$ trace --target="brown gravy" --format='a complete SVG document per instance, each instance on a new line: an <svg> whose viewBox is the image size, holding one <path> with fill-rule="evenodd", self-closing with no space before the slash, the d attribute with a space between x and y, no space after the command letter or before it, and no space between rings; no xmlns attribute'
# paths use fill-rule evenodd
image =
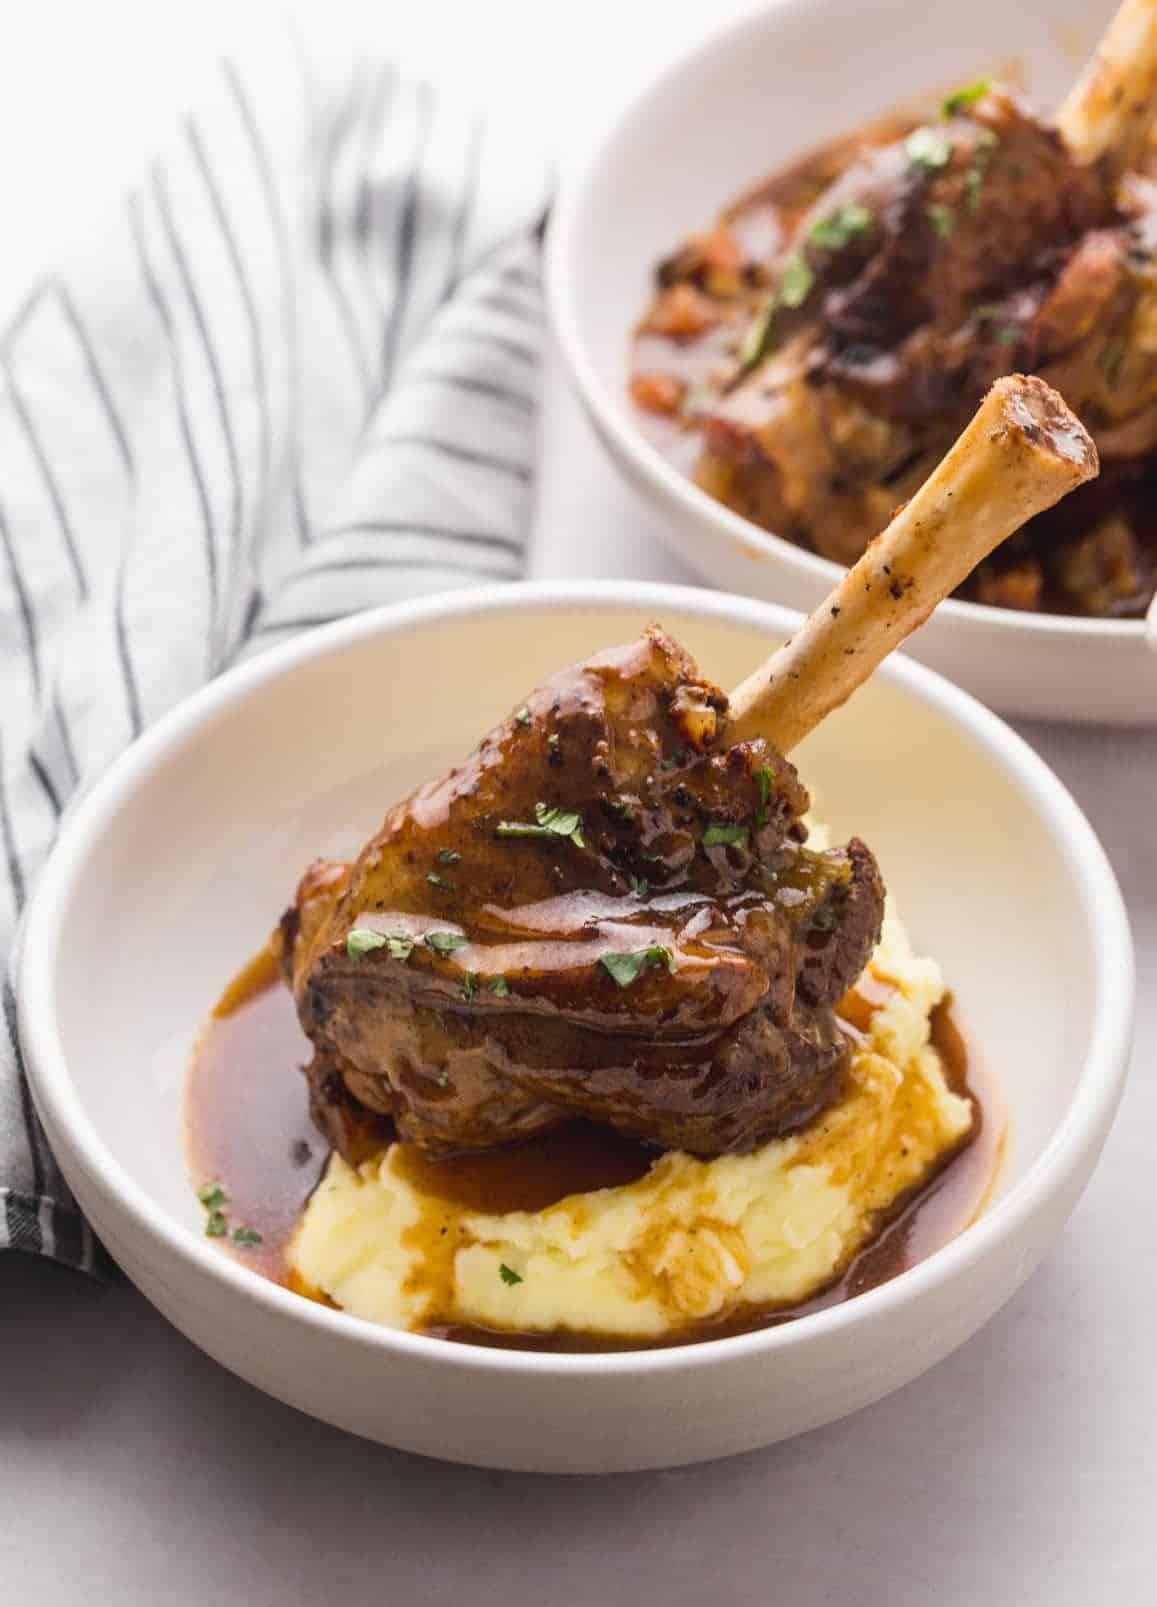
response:
<svg viewBox="0 0 1157 1607"><path fill-rule="evenodd" d="M273 1281L293 1287L286 1256L295 1225L328 1157L325 1147L309 1119L304 1078L294 1074L310 1057L311 1046L299 1027L292 998L266 949L230 983L201 1034L192 1058L186 1095L186 1146L193 1186L220 1184L229 1228L251 1228L262 1242L239 1248L227 1234L218 1240L223 1249ZM976 1116L973 1136L926 1186L901 1204L884 1230L832 1287L797 1308L743 1314L681 1332L664 1343L695 1343L775 1325L840 1302L894 1277L955 1237L982 1209L999 1167L1005 1123L994 1090L982 1082L947 1002L932 1015L932 1037L951 1087L971 1100ZM540 1139L487 1154L434 1162L408 1147L401 1160L414 1186L461 1207L493 1213L541 1210L569 1194L625 1184L642 1177L656 1158L654 1149L578 1120ZM426 1331L453 1341L541 1351L596 1351L640 1348L637 1343L594 1334L529 1335L439 1324ZM841 1017L854 1037L867 1030L873 1010L885 1004L892 989L866 975L841 1005Z"/></svg>

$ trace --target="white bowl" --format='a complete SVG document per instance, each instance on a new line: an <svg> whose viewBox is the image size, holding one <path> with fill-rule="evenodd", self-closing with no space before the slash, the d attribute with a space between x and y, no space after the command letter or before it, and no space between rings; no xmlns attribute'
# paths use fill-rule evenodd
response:
<svg viewBox="0 0 1157 1607"><path fill-rule="evenodd" d="M1093 833L1066 791L1024 743L974 701L919 666L894 660L800 751L802 767L836 832L860 831L874 847L918 943L942 962L965 1022L1009 1097L1013 1139L995 1203L962 1237L898 1279L840 1306L765 1332L684 1348L597 1356L502 1352L388 1331L303 1300L227 1258L206 1238L181 1151L180 1093L191 1040L224 982L262 941L311 855L352 851L402 791L461 755L545 673L660 619L727 685L797 623L790 613L759 602L684 588L587 583L491 588L370 612L313 633L223 677L145 734L76 809L42 877L27 920L19 965L20 1026L37 1104L70 1185L109 1249L148 1298L201 1348L256 1386L325 1420L392 1445L451 1459L522 1470L609 1471L691 1462L770 1443L855 1410L913 1378L965 1340L1015 1291L1054 1239L1092 1170L1119 1098L1129 1038L1134 974L1129 931L1114 877Z"/></svg>
<svg viewBox="0 0 1157 1607"><path fill-rule="evenodd" d="M1019 62L1042 105L1055 103L1116 5L1116 0L1056 0L1010 7L1006 0L977 0L955 8L903 0L784 0L769 10L725 26L657 78L610 127L587 162L563 188L547 240L548 303L564 363L597 433L624 475L658 510L670 544L711 583L808 611L823 599L840 573L838 566L744 520L697 488L644 439L627 398L628 340L648 297L652 267L685 235L705 225L724 204L791 157L919 93L938 91ZM1003 711L1070 720L1157 721L1157 656L1147 650L1143 623L1039 616L950 600L910 644L911 653Z"/></svg>

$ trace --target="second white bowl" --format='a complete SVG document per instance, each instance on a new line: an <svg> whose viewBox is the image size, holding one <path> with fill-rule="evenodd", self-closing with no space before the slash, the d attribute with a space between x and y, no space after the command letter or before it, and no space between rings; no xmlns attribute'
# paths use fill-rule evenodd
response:
<svg viewBox="0 0 1157 1607"><path fill-rule="evenodd" d="M909 0L783 0L768 10L717 31L653 82L609 128L586 165L565 184L552 222L547 257L549 304L564 363L600 438L625 477L659 510L669 543L711 583L808 611L824 598L840 572L835 565L747 521L700 491L644 439L627 398L629 336L647 301L653 265L739 193L794 156L910 98L997 71L1020 67L1042 106L1056 103L1115 8L1115 0L1050 0L1011 7L1006 0L973 0L968 6L918 5ZM1131 723L1157 720L1157 655L1147 649L1143 623L1048 617L949 600L911 642L910 652L1005 712L1061 719Z"/></svg>

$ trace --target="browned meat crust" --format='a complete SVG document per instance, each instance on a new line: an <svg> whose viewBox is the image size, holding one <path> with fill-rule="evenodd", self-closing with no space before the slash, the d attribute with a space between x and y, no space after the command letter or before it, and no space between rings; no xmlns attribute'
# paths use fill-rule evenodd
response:
<svg viewBox="0 0 1157 1607"><path fill-rule="evenodd" d="M807 795L791 763L759 742L725 746L725 700L670 639L654 628L626 648L597 656L547 681L458 768L398 805L352 867L312 866L281 928L301 1021L319 1053L311 1080L318 1123L344 1152L350 1105L394 1121L401 1136L433 1151L474 1150L523 1138L579 1114L658 1144L705 1154L744 1148L804 1123L838 1092L847 1052L831 1008L859 974L878 937L884 894L875 862L863 844L820 855L805 848Z"/></svg>

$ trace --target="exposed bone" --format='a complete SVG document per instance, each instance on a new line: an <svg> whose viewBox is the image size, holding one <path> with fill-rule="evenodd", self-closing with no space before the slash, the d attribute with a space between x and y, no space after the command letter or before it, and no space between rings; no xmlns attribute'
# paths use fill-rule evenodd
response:
<svg viewBox="0 0 1157 1607"><path fill-rule="evenodd" d="M1110 177L1118 177L1137 165L1157 113L1157 0L1124 0L1102 38L1096 52L1061 107L1057 117L1058 126L1074 158L1083 165L1102 164Z"/></svg>
<svg viewBox="0 0 1157 1607"><path fill-rule="evenodd" d="M1098 472L1097 450L1085 429L1054 390L1038 378L1016 375L997 380L953 447L922 486L789 641L737 688L730 698L729 740L761 735L788 752L855 691L873 671L993 549L1026 522Z"/></svg>

